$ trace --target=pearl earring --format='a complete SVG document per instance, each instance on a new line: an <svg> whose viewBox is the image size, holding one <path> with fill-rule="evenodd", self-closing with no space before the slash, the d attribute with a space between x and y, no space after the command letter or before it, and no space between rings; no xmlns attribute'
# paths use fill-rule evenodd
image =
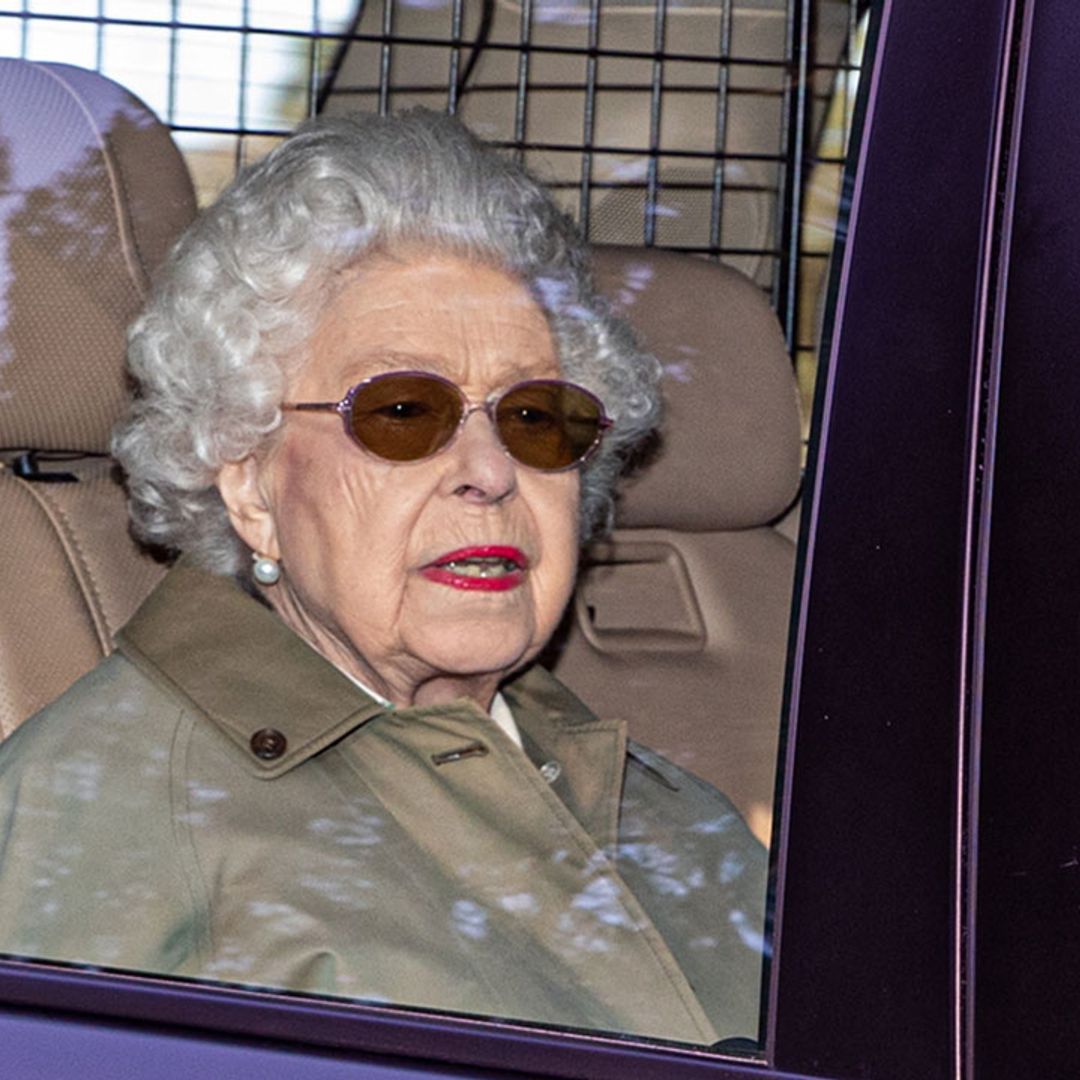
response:
<svg viewBox="0 0 1080 1080"><path fill-rule="evenodd" d="M254 564L253 569L253 575L258 584L269 586L277 583L281 575L281 568L278 561L268 556L261 556L253 551L252 556Z"/></svg>

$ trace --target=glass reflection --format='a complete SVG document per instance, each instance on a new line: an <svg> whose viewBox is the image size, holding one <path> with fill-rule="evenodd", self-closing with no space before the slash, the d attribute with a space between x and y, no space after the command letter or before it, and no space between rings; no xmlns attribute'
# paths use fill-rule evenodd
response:
<svg viewBox="0 0 1080 1080"><path fill-rule="evenodd" d="M361 455L337 425L312 414L279 431L272 532L256 537L250 489L228 455L195 486L209 514L234 531L215 568L204 536L171 571L117 638L118 650L2 744L0 756L5 841L0 886L4 951L708 1044L757 1032L766 857L733 806L713 788L627 738L623 720L600 718L531 661L556 628L575 577L580 475L524 469L507 457L481 413L441 455L405 467ZM358 362L356 346L372 339L415 350L409 364L434 366L480 398L518 376L565 374L592 382L624 425L612 438L628 443L648 431L652 359L621 340L628 389L616 393L592 368L591 334L621 333L568 263L539 262L533 294L504 271L456 253L401 252L355 273L356 250L331 255L316 226L307 226L337 282L303 335L284 330L285 354L310 340L320 361L291 376L290 395L385 362L381 350ZM141 401L120 442L144 536L161 539L160 496L185 473L154 464L187 436L195 454L233 418L205 381L213 339L203 331L226 289L216 278L193 304L194 278L180 291L164 279L151 303L182 327L172 346L135 359ZM95 139L23 189L6 222L13 250L42 252L80 283L79 298L107 310L111 276L129 282L124 231L115 223L115 176ZM182 348L199 382L167 437L156 427L135 453L140 420L177 389ZM29 278L17 257L9 261L6 331L25 357L16 301ZM491 157L449 125L431 129L485 176ZM41 368L8 383L14 438ZM224 322L219 350L251 347L250 313ZM250 550L281 563L281 580L251 577ZM222 251L220 233L191 241L195 267ZM514 211L485 241L516 245L521 225ZM137 125L121 110L110 117L111 138L139 138ZM594 477L582 512L602 515L608 488ZM652 274L635 263L621 280L638 297ZM321 475L289 459L318 447ZM248 227L255 257L264 258L265 224ZM257 354L249 350L243 379L259 379ZM280 290L243 303L281 306ZM449 174L432 168L431 175L443 200ZM135 330L135 358L155 321ZM350 244L366 244L370 230L349 230ZM231 254L215 272L233 274Z"/></svg>

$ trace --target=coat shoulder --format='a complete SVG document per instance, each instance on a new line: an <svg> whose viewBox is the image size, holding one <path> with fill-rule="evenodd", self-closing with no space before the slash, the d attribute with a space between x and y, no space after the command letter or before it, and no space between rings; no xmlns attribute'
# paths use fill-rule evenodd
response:
<svg viewBox="0 0 1080 1080"><path fill-rule="evenodd" d="M131 755L142 756L156 743L169 739L182 710L180 702L143 673L120 653L113 653L75 683L59 697L28 719L0 745L0 776L31 761L58 761L85 752L99 754L105 745L114 751L126 749Z"/></svg>
<svg viewBox="0 0 1080 1080"><path fill-rule="evenodd" d="M734 835L751 850L764 850L750 832L737 808L723 792L660 754L630 739L627 745L627 765L626 788L628 794L650 792L647 803L659 803L667 820L684 820L688 824L694 824L699 832L722 831Z"/></svg>

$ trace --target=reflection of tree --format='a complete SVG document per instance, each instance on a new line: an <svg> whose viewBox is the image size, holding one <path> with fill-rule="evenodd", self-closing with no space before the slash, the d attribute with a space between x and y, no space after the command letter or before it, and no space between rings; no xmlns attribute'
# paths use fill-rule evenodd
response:
<svg viewBox="0 0 1080 1080"><path fill-rule="evenodd" d="M127 190L115 150L122 146L123 161L146 167L161 145L153 126L118 109L106 125L106 151L87 127L85 148L67 166L36 186L30 187L5 217L5 280L2 311L5 339L0 347L13 361L3 373L0 391L15 392L37 409L46 408L70 430L95 433L70 448L103 449L104 431L122 405L124 329L141 302L140 282L135 281L125 251L136 266L140 261L133 236L120 236L119 215L140 214L131 201L146 185ZM29 437L20 428L29 412L20 408L15 434L21 443ZM73 428L62 415L64 408L72 408ZM106 158L108 152L117 170L115 183ZM16 151L33 151L28 138ZM64 394L54 382L63 377ZM11 436L6 422L3 443Z"/></svg>
<svg viewBox="0 0 1080 1080"><path fill-rule="evenodd" d="M116 200L105 156L96 142L90 142L73 166L57 174L50 184L30 189L25 196L22 208L9 220L9 228L14 235L24 237L40 251L64 266L64 273L84 279L89 287L115 289L115 283L102 275L102 261L113 264L109 269L125 270L118 234ZM109 124L109 140L131 144L147 129L118 112Z"/></svg>

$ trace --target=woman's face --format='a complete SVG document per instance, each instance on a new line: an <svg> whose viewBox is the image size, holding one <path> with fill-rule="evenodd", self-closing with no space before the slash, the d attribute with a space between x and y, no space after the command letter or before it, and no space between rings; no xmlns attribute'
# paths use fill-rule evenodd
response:
<svg viewBox="0 0 1080 1080"><path fill-rule="evenodd" d="M474 411L448 449L424 461L394 464L374 458L348 439L336 414L288 412L280 439L266 458L225 466L218 481L234 523L250 547L281 560L282 579L265 593L286 622L332 660L399 704L431 704L468 694L486 707L500 679L535 656L556 627L572 589L577 556L579 477L576 470L548 474L522 467L505 453L486 414ZM409 369L437 373L458 384L474 404L522 379L559 376L555 347L545 318L523 284L503 272L449 255L415 255L404 259L376 258L349 272L318 321L305 366L288 390L288 401L337 401L358 381L381 372ZM441 564L451 553L492 547L520 551L523 567L486 588Z"/></svg>

